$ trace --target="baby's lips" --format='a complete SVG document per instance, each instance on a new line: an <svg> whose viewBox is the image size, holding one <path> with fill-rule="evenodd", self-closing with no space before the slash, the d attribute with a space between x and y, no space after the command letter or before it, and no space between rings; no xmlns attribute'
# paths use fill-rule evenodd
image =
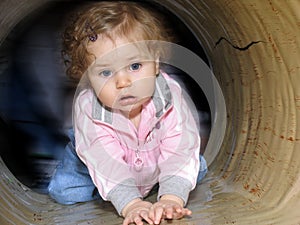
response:
<svg viewBox="0 0 300 225"><path fill-rule="evenodd" d="M125 95L127 96L121 96L118 101L120 105L125 106L134 104L138 101L137 97L129 95Z"/></svg>

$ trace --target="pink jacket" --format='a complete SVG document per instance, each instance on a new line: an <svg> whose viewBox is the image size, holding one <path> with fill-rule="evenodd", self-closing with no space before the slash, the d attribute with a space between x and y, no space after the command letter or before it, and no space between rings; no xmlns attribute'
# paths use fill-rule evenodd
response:
<svg viewBox="0 0 300 225"><path fill-rule="evenodd" d="M85 163L89 170L91 177L103 199L111 201L120 214L125 205L135 198L140 197L145 197L156 183L159 183L159 189L158 198L164 194L173 194L182 198L186 204L190 191L195 188L199 167L200 136L195 121L187 104L182 95L180 86L166 74L160 74L157 78L156 89L151 101L144 105L141 116L141 121L138 129L127 119L117 111L112 111L103 107L92 90L88 89L81 91L76 98L74 106L74 122L76 145L76 151L81 160Z"/></svg>

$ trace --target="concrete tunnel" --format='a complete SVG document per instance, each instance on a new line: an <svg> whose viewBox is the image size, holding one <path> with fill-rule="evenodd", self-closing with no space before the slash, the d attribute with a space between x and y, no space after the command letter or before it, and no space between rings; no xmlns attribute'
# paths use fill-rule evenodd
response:
<svg viewBox="0 0 300 225"><path fill-rule="evenodd" d="M209 173L201 185L191 194L188 206L193 210L193 216L177 221L172 221L171 224L257 224L261 225L274 224L291 225L300 223L300 134L297 129L300 125L300 48L300 2L296 0L204 0L198 1L184 0L149 1L163 6L180 19L190 30L204 49L224 100L225 108L220 108L221 104L217 94L214 100L215 108L210 136L205 152L209 165ZM92 202L68 206L63 206L55 203L46 195L37 193L19 182L1 159L0 206L0 224L120 224L122 220L109 203L99 204ZM1 71L9 63L5 58L4 46L11 30L27 16L34 13L51 1L27 0L5 0L0 2L0 15ZM219 138L220 130L224 129L224 137ZM161 224L171 223L166 221ZM226 124L221 122L226 120Z"/></svg>

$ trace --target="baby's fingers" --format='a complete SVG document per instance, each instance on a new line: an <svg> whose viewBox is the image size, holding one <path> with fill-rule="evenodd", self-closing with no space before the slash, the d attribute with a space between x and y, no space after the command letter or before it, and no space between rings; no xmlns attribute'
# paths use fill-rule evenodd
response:
<svg viewBox="0 0 300 225"><path fill-rule="evenodd" d="M137 225L142 225L144 224L142 220L143 219L145 219L149 224L153 224L151 220L150 221L146 212L142 212L140 213L134 213L126 217L123 222L123 225L128 225L132 223L136 224Z"/></svg>
<svg viewBox="0 0 300 225"><path fill-rule="evenodd" d="M123 221L122 225L128 225L133 222L131 218L127 217L123 220Z"/></svg>
<svg viewBox="0 0 300 225"><path fill-rule="evenodd" d="M134 216L136 217L126 217L124 220L122 225L128 225L134 223L137 225L143 225L143 224L142 220L138 217Z"/></svg>
<svg viewBox="0 0 300 225"><path fill-rule="evenodd" d="M164 208L161 206L152 206L149 211L149 217L154 223L155 224L159 224L161 220L163 217L164 212Z"/></svg>
<svg viewBox="0 0 300 225"><path fill-rule="evenodd" d="M144 211L140 213L140 215L147 223L152 225L153 224L153 220L149 218L148 213L149 212Z"/></svg>
<svg viewBox="0 0 300 225"><path fill-rule="evenodd" d="M191 215L192 213L192 211L191 210L187 208L183 208L181 211L182 214L185 215Z"/></svg>
<svg viewBox="0 0 300 225"><path fill-rule="evenodd" d="M170 207L165 207L164 210L164 218L169 219L175 219L175 215L178 214L175 209L175 207L169 206Z"/></svg>
<svg viewBox="0 0 300 225"><path fill-rule="evenodd" d="M192 213L192 211L186 208L183 208L179 206L174 206L171 208L167 208L165 211L165 218L168 219L179 219L187 215L191 215Z"/></svg>

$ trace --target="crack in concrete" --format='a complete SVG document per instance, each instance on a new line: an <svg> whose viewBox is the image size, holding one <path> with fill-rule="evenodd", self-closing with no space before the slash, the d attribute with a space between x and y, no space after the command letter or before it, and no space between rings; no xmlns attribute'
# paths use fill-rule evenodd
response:
<svg viewBox="0 0 300 225"><path fill-rule="evenodd" d="M240 47L231 43L229 40L224 37L221 37L216 43L214 47L215 49L219 43L220 44L221 41L223 40L230 44L232 47L241 51L243 51L247 50L253 45L257 44L261 42L264 42L262 41L253 41L251 42L247 45L243 47Z"/></svg>

